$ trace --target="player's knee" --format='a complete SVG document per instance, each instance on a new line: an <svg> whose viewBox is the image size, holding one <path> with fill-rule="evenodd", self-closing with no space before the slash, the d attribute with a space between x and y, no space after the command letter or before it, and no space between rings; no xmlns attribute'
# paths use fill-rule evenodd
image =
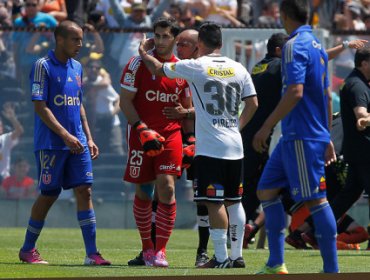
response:
<svg viewBox="0 0 370 280"><path fill-rule="evenodd" d="M75 193L78 198L84 200L84 201L88 201L92 199L92 193L91 186L83 186L75 188Z"/></svg>
<svg viewBox="0 0 370 280"><path fill-rule="evenodd" d="M166 185L168 186L162 186L162 187L160 190L158 187L158 197L160 202L167 204L173 203L173 202L175 199L175 195L174 186Z"/></svg>

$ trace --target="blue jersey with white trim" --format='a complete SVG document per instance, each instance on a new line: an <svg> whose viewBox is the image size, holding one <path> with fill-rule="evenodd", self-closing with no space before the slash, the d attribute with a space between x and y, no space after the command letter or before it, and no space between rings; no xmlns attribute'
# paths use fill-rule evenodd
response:
<svg viewBox="0 0 370 280"><path fill-rule="evenodd" d="M289 85L298 84L303 84L303 97L282 121L282 133L285 140L315 140L329 142L330 138L328 126L328 98L326 90L329 86L328 65L328 56L318 39L312 34L312 30L310 26L304 25L292 32L287 43L285 45L282 52L282 81L283 83L282 94L285 94Z"/></svg>
<svg viewBox="0 0 370 280"><path fill-rule="evenodd" d="M49 51L47 56L39 59L34 63L30 76L32 101L45 101L47 106L61 125L71 134L78 138L82 145L87 146L86 136L83 131L80 115L80 111L83 95L81 82L82 80L82 68L80 63L73 59L69 59L65 65L56 59L54 51ZM65 150L69 149L65 144L61 137L48 128L46 124L41 119L35 112L34 139L34 151L46 149Z"/></svg>

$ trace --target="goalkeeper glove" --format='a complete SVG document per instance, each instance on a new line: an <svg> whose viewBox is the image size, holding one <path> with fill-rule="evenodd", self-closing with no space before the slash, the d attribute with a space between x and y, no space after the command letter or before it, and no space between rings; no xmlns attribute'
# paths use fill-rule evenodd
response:
<svg viewBox="0 0 370 280"><path fill-rule="evenodd" d="M194 133L186 133L184 136L184 144L189 145L195 144L196 140Z"/></svg>
<svg viewBox="0 0 370 280"><path fill-rule="evenodd" d="M182 168L184 168L186 169L190 167L193 161L195 153L195 144L191 144L193 145L185 146L183 148L183 153L182 164Z"/></svg>
<svg viewBox="0 0 370 280"><path fill-rule="evenodd" d="M148 128L146 124L141 121L139 121L134 124L134 128L135 128L139 135L139 139L142 145L144 151L147 156L153 157L159 155L164 149L163 143L165 142L165 138L155 131L151 129Z"/></svg>

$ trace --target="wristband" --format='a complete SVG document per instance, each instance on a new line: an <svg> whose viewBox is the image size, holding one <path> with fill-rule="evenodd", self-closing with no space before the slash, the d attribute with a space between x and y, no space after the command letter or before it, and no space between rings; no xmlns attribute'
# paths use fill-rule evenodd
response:
<svg viewBox="0 0 370 280"><path fill-rule="evenodd" d="M342 42L342 47L345 49L349 48L349 42L350 41L346 40Z"/></svg>

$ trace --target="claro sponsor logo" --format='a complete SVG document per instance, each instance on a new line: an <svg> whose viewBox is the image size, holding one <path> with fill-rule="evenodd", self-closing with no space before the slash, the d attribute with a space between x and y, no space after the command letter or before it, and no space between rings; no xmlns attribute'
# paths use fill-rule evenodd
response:
<svg viewBox="0 0 370 280"><path fill-rule="evenodd" d="M79 97L73 97L65 95L56 95L54 98L54 104L57 106L78 106L80 105L80 101Z"/></svg>
<svg viewBox="0 0 370 280"><path fill-rule="evenodd" d="M175 164L171 164L169 165L160 165L159 169L162 170L174 170L175 168Z"/></svg>
<svg viewBox="0 0 370 280"><path fill-rule="evenodd" d="M150 101L169 102L178 102L179 98L178 96L179 92L175 94L171 94L165 93L158 91L148 90L145 94L147 100Z"/></svg>

